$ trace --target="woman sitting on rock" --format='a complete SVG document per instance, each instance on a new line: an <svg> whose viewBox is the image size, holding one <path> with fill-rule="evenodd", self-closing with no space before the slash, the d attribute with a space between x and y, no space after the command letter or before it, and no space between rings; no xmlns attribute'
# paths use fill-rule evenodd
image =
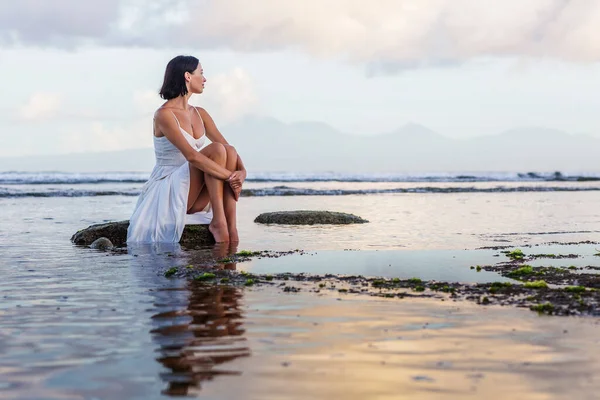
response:
<svg viewBox="0 0 600 400"><path fill-rule="evenodd" d="M198 59L191 56L177 56L168 63L159 95L167 101L154 113L153 138L156 160L156 164L148 181L144 186L130 221L127 236L127 243L178 242L186 224L209 224L209 229L217 242L239 242L236 224L236 207L246 175L246 170L240 157L219 131L210 115L202 108L188 105L190 95L203 93L206 80ZM213 142L203 148L207 137Z"/></svg>

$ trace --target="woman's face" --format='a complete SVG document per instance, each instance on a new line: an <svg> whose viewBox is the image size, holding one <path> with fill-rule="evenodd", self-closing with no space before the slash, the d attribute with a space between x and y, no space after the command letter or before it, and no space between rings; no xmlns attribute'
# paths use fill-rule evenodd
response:
<svg viewBox="0 0 600 400"><path fill-rule="evenodd" d="M199 94L203 92L204 86L206 79L203 74L203 69L200 63L197 68L193 72L189 74L189 79L188 81L191 94L192 93Z"/></svg>

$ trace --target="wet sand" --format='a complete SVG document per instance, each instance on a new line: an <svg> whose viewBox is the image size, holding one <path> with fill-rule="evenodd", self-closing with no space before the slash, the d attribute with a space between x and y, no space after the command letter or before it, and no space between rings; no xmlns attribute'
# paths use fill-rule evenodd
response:
<svg viewBox="0 0 600 400"><path fill-rule="evenodd" d="M403 399L471 398L504 399L591 399L600 385L600 351L597 346L599 330L596 319L539 317L535 314L510 308L482 307L467 303L446 303L424 299L401 301L349 295L340 299L336 295L303 293L282 294L270 287L238 289L212 287L191 283L192 299L204 299L197 303L191 303L185 312L195 316L190 324L174 327L164 318L165 328L159 331L164 341L172 332L187 332L191 335L181 346L165 345L163 351L170 354L169 366L174 373L162 376L170 383L165 393L195 395L212 399ZM207 306L211 296L216 301Z"/></svg>
<svg viewBox="0 0 600 400"><path fill-rule="evenodd" d="M398 285L396 280L331 274L321 276L298 273L257 274L270 270L272 264L279 264L279 270L305 269L307 263L315 267L331 260L331 254L293 252L284 254L261 254L248 262L235 263L236 257L227 256L220 268L186 266L181 271L192 295L188 309L172 315L190 315L194 322L174 328L168 321L164 331L193 332L194 337L175 349L170 345L167 367L173 368L166 394L199 396L203 398L228 399L243 397L250 399L323 399L336 398L359 399L511 398L520 399L593 399L600 385L599 319L588 317L550 316L515 307L514 303L470 302L468 296L483 287L488 291L491 285L456 283L450 285L469 287L474 289L448 293L431 290L433 282L404 279L403 296L398 295L398 287L384 288L380 282ZM549 260L575 260L581 265L594 260L590 243L575 245L547 245L556 250L572 250L569 257L547 255ZM485 282L489 277L463 264L464 276ZM477 253L487 260L496 255L501 248ZM540 259L541 253L525 248L535 255L524 260ZM502 298L503 293L491 293L490 299ZM417 285L423 285L427 289L414 291ZM523 292L517 292L514 297L522 298ZM215 317L210 319L211 311L217 310ZM576 277L577 271L567 270ZM540 289L526 289L533 293Z"/></svg>

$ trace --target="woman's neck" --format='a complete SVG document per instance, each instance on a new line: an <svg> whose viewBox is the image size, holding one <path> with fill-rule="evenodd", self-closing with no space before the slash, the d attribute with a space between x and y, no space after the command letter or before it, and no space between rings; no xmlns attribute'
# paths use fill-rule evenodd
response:
<svg viewBox="0 0 600 400"><path fill-rule="evenodd" d="M190 96L189 92L187 95L177 97L177 98L170 100L170 102L169 106L175 108L179 108L183 110L187 110L189 106L188 104L188 100Z"/></svg>

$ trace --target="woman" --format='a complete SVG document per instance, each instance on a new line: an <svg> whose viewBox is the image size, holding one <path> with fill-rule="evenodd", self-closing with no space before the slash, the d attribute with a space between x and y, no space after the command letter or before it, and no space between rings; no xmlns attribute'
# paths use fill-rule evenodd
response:
<svg viewBox="0 0 600 400"><path fill-rule="evenodd" d="M240 157L219 131L210 115L202 108L188 105L188 101L192 94L199 94L203 92L206 80L198 59L191 56L177 56L169 62L166 68L163 84L159 94L166 101L154 114L153 136L156 164L148 181L143 188L130 222L127 238L128 243L179 242L186 223L209 223L209 229L217 242L239 242L236 224L236 206L246 175L246 170ZM207 137L212 143L203 148Z"/></svg>

